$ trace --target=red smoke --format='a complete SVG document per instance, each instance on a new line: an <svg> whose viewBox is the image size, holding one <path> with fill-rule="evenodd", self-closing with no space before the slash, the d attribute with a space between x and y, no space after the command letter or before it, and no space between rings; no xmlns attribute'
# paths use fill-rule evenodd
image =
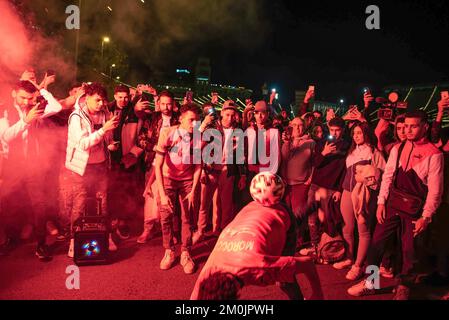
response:
<svg viewBox="0 0 449 320"><path fill-rule="evenodd" d="M7 1L0 1L0 13L1 11L0 25L0 103L8 99L10 94L10 84L13 82L18 80L18 76L24 71L29 64L32 51L32 49L29 44L29 38L26 29L11 4Z"/></svg>

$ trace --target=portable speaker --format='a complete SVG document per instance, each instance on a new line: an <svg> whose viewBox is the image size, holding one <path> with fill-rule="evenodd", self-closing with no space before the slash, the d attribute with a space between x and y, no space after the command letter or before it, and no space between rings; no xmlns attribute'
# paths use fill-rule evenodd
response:
<svg viewBox="0 0 449 320"><path fill-rule="evenodd" d="M75 232L74 242L74 261L77 266L85 265L104 264L108 262L109 246L109 236L108 232L99 230L100 231L91 230L89 231L81 231Z"/></svg>
<svg viewBox="0 0 449 320"><path fill-rule="evenodd" d="M97 196L95 200L97 205L95 210L94 199L89 199L86 208L86 212L84 216L79 218L75 223L74 244L74 263L79 266L85 265L104 264L108 262L109 248L109 221L107 217L102 216L101 203L101 198ZM96 211L96 215L88 215L92 212Z"/></svg>

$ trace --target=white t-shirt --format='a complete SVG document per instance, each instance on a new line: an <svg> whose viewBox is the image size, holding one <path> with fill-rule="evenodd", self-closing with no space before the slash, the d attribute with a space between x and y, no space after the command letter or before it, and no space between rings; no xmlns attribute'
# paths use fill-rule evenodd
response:
<svg viewBox="0 0 449 320"><path fill-rule="evenodd" d="M163 114L162 115L162 120L163 120L161 129L162 131L162 128L170 127L171 126L170 122L171 118L171 116L167 116Z"/></svg>

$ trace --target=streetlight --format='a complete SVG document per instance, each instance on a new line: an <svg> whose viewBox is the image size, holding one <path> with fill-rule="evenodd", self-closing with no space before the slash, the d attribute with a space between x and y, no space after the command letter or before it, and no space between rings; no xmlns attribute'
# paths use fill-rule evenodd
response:
<svg viewBox="0 0 449 320"><path fill-rule="evenodd" d="M106 36L102 38L101 53L101 69L103 72L103 65L104 49L104 45L105 43L109 43L110 42L110 38Z"/></svg>
<svg viewBox="0 0 449 320"><path fill-rule="evenodd" d="M112 80L112 69L116 67L115 63L114 65L113 63L110 67L110 77Z"/></svg>

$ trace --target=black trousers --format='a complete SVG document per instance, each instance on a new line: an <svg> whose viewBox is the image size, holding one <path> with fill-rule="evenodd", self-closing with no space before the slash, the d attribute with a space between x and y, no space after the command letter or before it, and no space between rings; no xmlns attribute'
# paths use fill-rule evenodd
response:
<svg viewBox="0 0 449 320"><path fill-rule="evenodd" d="M398 276L399 283L408 284L414 281L415 273L414 274L415 264L415 241L420 239L414 239L413 234L414 225L412 220L387 211L387 216L384 223L376 225L370 248L368 253L367 264L379 266L381 262L386 249L391 240L398 236L400 241L401 249L402 266ZM419 235L418 238L422 236L423 235Z"/></svg>

